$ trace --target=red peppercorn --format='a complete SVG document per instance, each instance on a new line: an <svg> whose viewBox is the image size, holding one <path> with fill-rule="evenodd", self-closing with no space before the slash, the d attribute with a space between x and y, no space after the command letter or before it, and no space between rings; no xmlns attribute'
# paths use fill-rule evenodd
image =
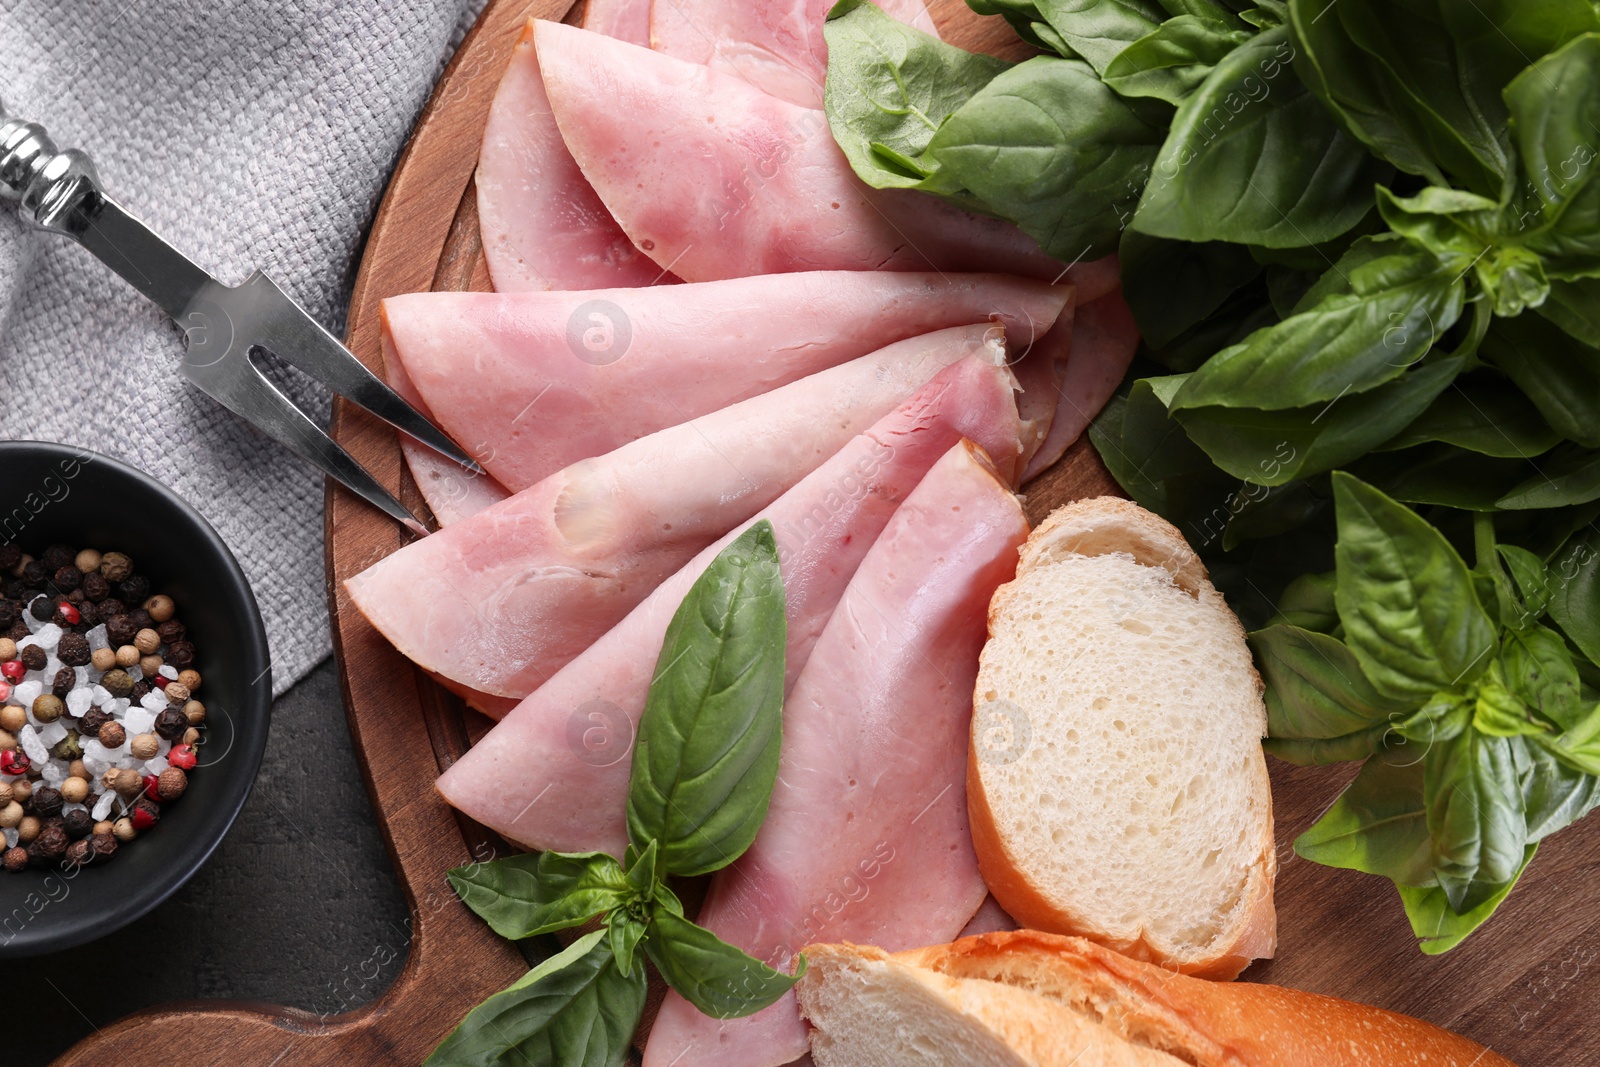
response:
<svg viewBox="0 0 1600 1067"><path fill-rule="evenodd" d="M26 669L21 660L17 659L4 662L0 667L0 675L13 684L21 682L25 677Z"/></svg>
<svg viewBox="0 0 1600 1067"><path fill-rule="evenodd" d="M198 761L197 754L192 746L187 744L177 744L172 747L167 756L168 764L184 770L190 770L196 766Z"/></svg>
<svg viewBox="0 0 1600 1067"><path fill-rule="evenodd" d="M158 674L153 680L153 684L160 689L165 690L171 679L169 679L164 676Z"/></svg>
<svg viewBox="0 0 1600 1067"><path fill-rule="evenodd" d="M2 704L10 698L11 692L11 684L8 682L0 682L0 704Z"/></svg>
<svg viewBox="0 0 1600 1067"><path fill-rule="evenodd" d="M131 821L134 829L141 832L149 829L155 825L158 820L158 816L148 808L136 806L131 815Z"/></svg>
<svg viewBox="0 0 1600 1067"><path fill-rule="evenodd" d="M0 774L16 776L26 775L32 766L26 754L18 750L6 750L0 753Z"/></svg>
<svg viewBox="0 0 1600 1067"><path fill-rule="evenodd" d="M144 787L144 794L152 800L160 800L159 791L159 777L155 775L145 775L142 780Z"/></svg>
<svg viewBox="0 0 1600 1067"><path fill-rule="evenodd" d="M57 613L70 625L78 625L81 621L81 614L78 608L69 602L61 602L57 608Z"/></svg>

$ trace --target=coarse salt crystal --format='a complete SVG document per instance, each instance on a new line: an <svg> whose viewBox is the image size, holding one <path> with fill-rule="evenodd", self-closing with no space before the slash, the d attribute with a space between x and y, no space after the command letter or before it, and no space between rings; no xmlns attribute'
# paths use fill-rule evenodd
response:
<svg viewBox="0 0 1600 1067"><path fill-rule="evenodd" d="M43 684L39 681L29 680L21 683L14 687L13 692L16 703L30 708L34 702L41 694L44 688Z"/></svg>
<svg viewBox="0 0 1600 1067"><path fill-rule="evenodd" d="M97 684L92 690L93 703L101 705L103 707L111 702L113 699L109 691L102 686Z"/></svg>
<svg viewBox="0 0 1600 1067"><path fill-rule="evenodd" d="M143 707L129 708L121 721L125 729L128 733L136 735L150 732L154 726L155 718L155 713Z"/></svg>
<svg viewBox="0 0 1600 1067"><path fill-rule="evenodd" d="M153 689L150 693L146 694L140 702L145 709L157 713L167 708L170 703L162 690Z"/></svg>
<svg viewBox="0 0 1600 1067"><path fill-rule="evenodd" d="M48 651L53 652L58 646L63 632L61 628L53 623L45 623L33 635L37 642Z"/></svg>
<svg viewBox="0 0 1600 1067"><path fill-rule="evenodd" d="M65 701L69 714L75 718L81 718L92 705L91 691L86 688L78 688L69 693Z"/></svg>
<svg viewBox="0 0 1600 1067"><path fill-rule="evenodd" d="M159 669L158 673L169 680L176 680L179 675L178 669L169 664L163 664Z"/></svg>
<svg viewBox="0 0 1600 1067"><path fill-rule="evenodd" d="M91 650L97 650L110 647L106 624L99 624L87 631L85 636Z"/></svg>
<svg viewBox="0 0 1600 1067"><path fill-rule="evenodd" d="M11 848L16 847L19 839L19 834L17 830L13 828L8 828L3 831L4 838L7 848Z"/></svg>
<svg viewBox="0 0 1600 1067"><path fill-rule="evenodd" d="M18 739L25 753L31 761L38 765L44 765L49 759L48 748L42 742L33 724L29 723L24 725L18 734Z"/></svg>
<svg viewBox="0 0 1600 1067"><path fill-rule="evenodd" d="M67 776L66 768L57 760L50 760L44 764L41 774L43 780L53 786L58 786Z"/></svg>
<svg viewBox="0 0 1600 1067"><path fill-rule="evenodd" d="M53 746L67 736L67 725L59 719L55 721L41 726L38 731L39 738L45 746Z"/></svg>
<svg viewBox="0 0 1600 1067"><path fill-rule="evenodd" d="M124 745L124 749L119 751L121 755L117 762L118 767L124 769L138 769L143 763L132 755L126 754Z"/></svg>
<svg viewBox="0 0 1600 1067"><path fill-rule="evenodd" d="M148 761L144 764L144 773L148 775L154 775L158 776L167 769L169 765L167 760L162 756L158 756Z"/></svg>
<svg viewBox="0 0 1600 1067"><path fill-rule="evenodd" d="M117 796L112 790L106 790L98 798L91 812L93 818L97 821L105 819L111 810Z"/></svg>
<svg viewBox="0 0 1600 1067"><path fill-rule="evenodd" d="M143 674L142 670L139 666L135 665L124 669L132 681L137 682L143 679Z"/></svg>
<svg viewBox="0 0 1600 1067"><path fill-rule="evenodd" d="M86 770L97 779L113 766L109 760L98 757L91 757L86 754L83 758Z"/></svg>
<svg viewBox="0 0 1600 1067"><path fill-rule="evenodd" d="M84 741L82 747L83 758L87 762L91 760L100 761L106 761L110 759L110 751L96 739L91 738Z"/></svg>
<svg viewBox="0 0 1600 1067"><path fill-rule="evenodd" d="M88 668L83 666L79 666L75 668L75 688L86 689L89 683L88 675L89 673Z"/></svg>

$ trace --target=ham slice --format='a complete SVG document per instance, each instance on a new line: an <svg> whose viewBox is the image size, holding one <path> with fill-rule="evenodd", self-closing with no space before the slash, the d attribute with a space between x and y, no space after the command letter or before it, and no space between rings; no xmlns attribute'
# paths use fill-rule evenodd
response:
<svg viewBox="0 0 1600 1067"><path fill-rule="evenodd" d="M995 320L1023 347L1050 328L1070 298L1071 288L1006 276L832 271L756 277L647 289L612 289L574 293L423 293L391 298L383 303L384 333L436 420L510 490L522 490L578 460L604 454L636 438L687 421L911 336L949 327Z"/></svg>
<svg viewBox="0 0 1600 1067"><path fill-rule="evenodd" d="M1096 264L1069 267L1042 253L1037 244L1008 223L970 214L939 200L908 190L872 190L857 179L831 136L825 113L772 97L729 75L559 23L537 22L534 39L551 107L568 148L599 197L639 249L687 281L822 269L992 271L1074 282L1083 301L1100 296L1115 274Z"/></svg>
<svg viewBox="0 0 1600 1067"><path fill-rule="evenodd" d="M660 583L711 542L773 501L947 366L972 355L1003 365L1003 343L993 325L974 325L912 338L690 422L659 431L596 459L581 461L475 516L401 549L346 582L356 606L401 652L429 671L491 696L525 697L611 628Z"/></svg>
<svg viewBox="0 0 1600 1067"><path fill-rule="evenodd" d="M620 857L626 843L624 816L633 735L667 625L688 589L734 532L710 547L663 584L619 624L519 706L437 781L444 798L469 816L527 847L571 851L605 850ZM1016 451L1019 428L1014 402L1014 377L1004 368L967 359L939 375L907 403L856 439L761 514L773 523L786 589L789 682L794 681L856 568L894 512L934 463L965 435L999 456Z"/></svg>
<svg viewBox="0 0 1600 1067"><path fill-rule="evenodd" d="M586 0L582 23L583 28L617 39L640 45L649 45L652 0Z"/></svg>
<svg viewBox="0 0 1600 1067"><path fill-rule="evenodd" d="M861 564L785 704L780 772L766 818L752 847L714 878L698 921L721 938L784 970L807 942L851 941L895 951L949 941L972 919L987 895L971 840L965 793L972 697L991 594L1015 573L1017 550L1029 532L1020 504L965 442L946 455L907 499ZM776 1067L806 1053L808 1037L792 994L749 1018L720 1021L704 1015L675 993L669 993L651 1030L644 1067Z"/></svg>
<svg viewBox="0 0 1600 1067"><path fill-rule="evenodd" d="M821 109L828 54L822 28L834 0L696 0L692 3L663 1L652 6L649 44L658 51L689 62L706 65L742 79L765 92L801 106ZM939 33L921 0L886 0L880 5L886 13L935 37ZM596 29L585 20L585 28Z"/></svg>

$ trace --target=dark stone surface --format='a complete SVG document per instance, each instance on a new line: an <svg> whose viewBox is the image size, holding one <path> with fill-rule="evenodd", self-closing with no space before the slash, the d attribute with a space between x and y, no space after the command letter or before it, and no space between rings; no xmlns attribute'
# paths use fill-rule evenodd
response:
<svg viewBox="0 0 1600 1067"><path fill-rule="evenodd" d="M138 1009L186 998L244 998L334 1015L370 1002L386 988L404 964L407 929L405 904L375 823L347 730L336 666L329 660L277 701L259 781L236 825L205 868L170 900L140 921L99 941L57 954L6 964L9 1012L27 1024L7 1027L2 1063L9 1067L44 1065L80 1038Z"/></svg>

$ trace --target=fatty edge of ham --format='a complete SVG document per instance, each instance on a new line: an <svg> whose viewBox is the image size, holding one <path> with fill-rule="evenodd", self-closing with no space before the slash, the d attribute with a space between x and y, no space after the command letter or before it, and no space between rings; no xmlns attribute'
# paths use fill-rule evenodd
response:
<svg viewBox="0 0 1600 1067"><path fill-rule="evenodd" d="M663 583L625 619L515 709L438 779L438 788L447 801L477 821L530 848L575 851L602 850L620 856L626 844L624 813L634 727L641 713L666 628L686 592L719 550L742 531L734 529ZM966 436L997 457L1017 453L1020 431L1014 399L1015 380L1008 369L968 359L944 371L903 405L853 441L757 517L772 521L780 555L789 625L786 668L793 683L856 568L894 512L939 457Z"/></svg>
<svg viewBox="0 0 1600 1067"><path fill-rule="evenodd" d="M646 434L704 415L906 338L954 326L996 321L1006 329L1008 347L1024 350L1055 323L1071 299L1072 287L995 275L828 271L764 276L654 288L512 293L421 293L389 298L381 304L384 335L440 427L463 444L511 491L522 490L581 459L602 455Z"/></svg>
<svg viewBox="0 0 1600 1067"><path fill-rule="evenodd" d="M582 461L480 513L400 550L345 582L356 606L397 649L425 669L490 696L524 698L595 641L697 552L774 500L949 365L972 355L1004 362L1000 327L980 323L911 338L697 419L648 435L601 457Z"/></svg>
<svg viewBox="0 0 1600 1067"><path fill-rule="evenodd" d="M771 966L787 969L805 943L843 940L897 950L949 941L971 920L988 894L977 867L967 818L965 784L973 690L991 595L1016 572L1017 551L1030 529L1019 503L970 443L962 442L940 459L898 511L853 577L785 705L779 777L767 815L752 848L714 878L698 922ZM778 1067L807 1052L809 1038L792 993L754 1016L722 1021L705 1016L675 993L669 993L652 1027L644 1067L691 1063L701 1067Z"/></svg>

